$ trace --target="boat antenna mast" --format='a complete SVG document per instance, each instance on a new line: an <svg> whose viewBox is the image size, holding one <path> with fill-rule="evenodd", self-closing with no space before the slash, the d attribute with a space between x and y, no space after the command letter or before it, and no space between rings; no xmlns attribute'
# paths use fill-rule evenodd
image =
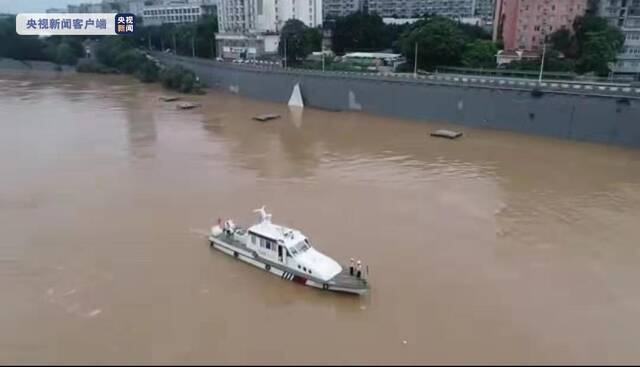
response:
<svg viewBox="0 0 640 367"><path fill-rule="evenodd" d="M271 213L267 213L265 210L265 206L263 205L262 207L258 209L254 209L253 213L254 212L259 213L261 214L261 218L263 222L271 222Z"/></svg>

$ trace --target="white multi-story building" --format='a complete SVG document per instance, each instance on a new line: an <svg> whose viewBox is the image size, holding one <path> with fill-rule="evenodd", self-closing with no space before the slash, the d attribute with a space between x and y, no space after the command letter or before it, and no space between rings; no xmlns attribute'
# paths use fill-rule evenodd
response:
<svg viewBox="0 0 640 367"><path fill-rule="evenodd" d="M144 0L142 12L145 25L157 25L165 23L183 23L196 22L203 16L215 14L215 2L210 0Z"/></svg>
<svg viewBox="0 0 640 367"><path fill-rule="evenodd" d="M367 6L369 13L374 13L383 17L400 18L410 18L421 17L426 14L438 15L448 17L454 19L469 19L478 18L485 23L491 23L493 16L494 0L406 0L402 1L398 0L368 0Z"/></svg>
<svg viewBox="0 0 640 367"><path fill-rule="evenodd" d="M249 58L253 58L260 55L277 53L279 37L279 32L288 19L298 19L309 27L318 27L322 25L322 0L218 0L218 16L219 32L216 36L218 55L227 58L236 58L242 55Z"/></svg>
<svg viewBox="0 0 640 367"><path fill-rule="evenodd" d="M364 11L366 6L367 0L323 0L323 16L325 19L328 18L343 17L356 12L360 11Z"/></svg>
<svg viewBox="0 0 640 367"><path fill-rule="evenodd" d="M607 19L609 23L620 28L625 37L624 48L618 55L616 63L613 69L614 73L635 74L640 74L640 0L600 0L598 6L597 11L598 15Z"/></svg>

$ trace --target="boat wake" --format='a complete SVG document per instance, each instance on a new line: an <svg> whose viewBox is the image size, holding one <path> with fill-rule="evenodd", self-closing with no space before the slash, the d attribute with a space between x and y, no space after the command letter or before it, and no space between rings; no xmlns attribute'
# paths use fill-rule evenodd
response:
<svg viewBox="0 0 640 367"><path fill-rule="evenodd" d="M198 228L190 228L189 231L190 234L198 236L208 237L210 233L206 230Z"/></svg>

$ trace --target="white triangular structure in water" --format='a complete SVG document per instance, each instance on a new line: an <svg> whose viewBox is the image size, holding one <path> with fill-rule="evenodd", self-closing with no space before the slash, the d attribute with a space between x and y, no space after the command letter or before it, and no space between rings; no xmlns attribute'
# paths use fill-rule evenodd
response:
<svg viewBox="0 0 640 367"><path fill-rule="evenodd" d="M289 106L302 107L304 107L304 105L300 89L299 84L296 84L293 89L290 99L288 103Z"/></svg>

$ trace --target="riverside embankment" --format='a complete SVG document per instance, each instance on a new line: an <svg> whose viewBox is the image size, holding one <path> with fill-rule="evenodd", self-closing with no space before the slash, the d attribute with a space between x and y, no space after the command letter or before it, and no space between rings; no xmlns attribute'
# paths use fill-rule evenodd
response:
<svg viewBox="0 0 640 367"><path fill-rule="evenodd" d="M413 77L383 76L369 74L330 72L246 66L178 56L154 52L155 57L167 64L180 64L191 69L209 86L258 99L280 102L288 101L294 85L299 84L306 106L331 110L355 110L380 115L424 121L456 123L467 126L501 129L573 140L640 147L640 88L626 86L550 81L537 82L522 80L437 75Z"/></svg>

